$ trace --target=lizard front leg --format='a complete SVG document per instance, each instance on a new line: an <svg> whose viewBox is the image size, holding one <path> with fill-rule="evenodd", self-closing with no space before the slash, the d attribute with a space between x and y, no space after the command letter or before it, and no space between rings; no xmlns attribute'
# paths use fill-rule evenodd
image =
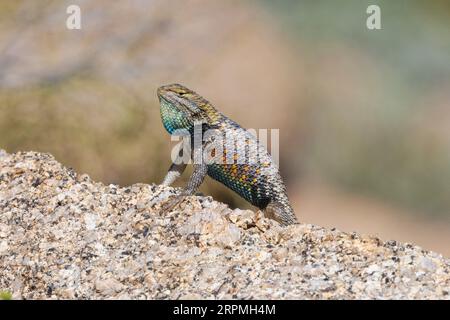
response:
<svg viewBox="0 0 450 320"><path fill-rule="evenodd" d="M167 186L169 186L179 178L184 171L187 165L188 164L184 163L179 164L173 163L170 167L162 183L162 185Z"/></svg>
<svg viewBox="0 0 450 320"><path fill-rule="evenodd" d="M171 197L162 207L162 212L169 212L175 208L179 204L188 196L193 195L197 190L203 181L207 173L207 164L194 164L194 170L185 189L178 195Z"/></svg>
<svg viewBox="0 0 450 320"><path fill-rule="evenodd" d="M183 158L183 149L182 145L179 145L178 148L177 155L175 160L170 167L162 183L162 185L167 186L169 186L179 178L186 168L187 164L187 163Z"/></svg>

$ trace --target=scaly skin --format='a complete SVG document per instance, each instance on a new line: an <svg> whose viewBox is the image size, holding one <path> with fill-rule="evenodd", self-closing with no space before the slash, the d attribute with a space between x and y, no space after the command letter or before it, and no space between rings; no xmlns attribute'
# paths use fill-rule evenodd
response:
<svg viewBox="0 0 450 320"><path fill-rule="evenodd" d="M284 225L297 223L297 219L289 202L284 184L277 167L264 147L255 137L235 122L218 111L205 99L193 91L179 84L172 84L158 88L157 92L160 102L160 111L163 124L167 131L171 134L178 130L185 130L191 138L191 159L194 159L194 171L186 187L180 195L171 199L163 206L163 210L168 211L172 209L182 201L186 196L194 194L207 175L220 182L241 196L249 202L263 210L266 216L275 220ZM176 160L163 180L163 185L171 185L182 173L187 165ZM204 138L199 145L194 145L194 134L200 133L205 134L209 130L215 130L215 136ZM178 160L183 156L180 152Z"/></svg>

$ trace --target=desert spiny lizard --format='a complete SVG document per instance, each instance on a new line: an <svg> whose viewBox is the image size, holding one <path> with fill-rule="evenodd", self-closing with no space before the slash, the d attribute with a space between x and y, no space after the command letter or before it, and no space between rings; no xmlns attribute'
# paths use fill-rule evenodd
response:
<svg viewBox="0 0 450 320"><path fill-rule="evenodd" d="M170 84L158 88L157 93L160 103L160 111L163 124L165 128L170 134L183 135L189 138L188 145L190 149L187 153L185 149L179 151L162 183L167 186L172 184L182 173L187 166L186 156L193 161L194 170L185 189L178 195L166 202L162 210L170 211L186 197L195 193L207 175L220 182L237 193L252 204L263 210L264 214L284 225L296 223L297 219L288 199L286 189L277 167L263 145L249 132L214 108L211 103L193 91L179 84Z"/></svg>

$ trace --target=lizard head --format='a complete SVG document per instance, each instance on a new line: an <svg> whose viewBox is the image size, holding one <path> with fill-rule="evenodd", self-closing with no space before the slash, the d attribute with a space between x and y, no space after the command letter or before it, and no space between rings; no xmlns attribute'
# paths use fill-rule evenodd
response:
<svg viewBox="0 0 450 320"><path fill-rule="evenodd" d="M171 84L159 87L157 93L160 103L160 111L163 124L167 131L171 133L178 129L184 129L189 130L193 128L195 122L200 122L213 123L213 117L216 118L218 113L211 105L208 101L193 91L179 84Z"/></svg>

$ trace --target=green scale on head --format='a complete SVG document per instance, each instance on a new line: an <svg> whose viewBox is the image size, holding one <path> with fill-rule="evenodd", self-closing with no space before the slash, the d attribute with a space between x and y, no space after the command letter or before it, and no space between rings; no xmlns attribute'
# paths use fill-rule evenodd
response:
<svg viewBox="0 0 450 320"><path fill-rule="evenodd" d="M163 124L165 128L171 135L175 130L180 129L184 129L189 130L193 125L188 116L184 112L173 107L170 102L166 101L165 99L161 99L160 104L160 112Z"/></svg>

